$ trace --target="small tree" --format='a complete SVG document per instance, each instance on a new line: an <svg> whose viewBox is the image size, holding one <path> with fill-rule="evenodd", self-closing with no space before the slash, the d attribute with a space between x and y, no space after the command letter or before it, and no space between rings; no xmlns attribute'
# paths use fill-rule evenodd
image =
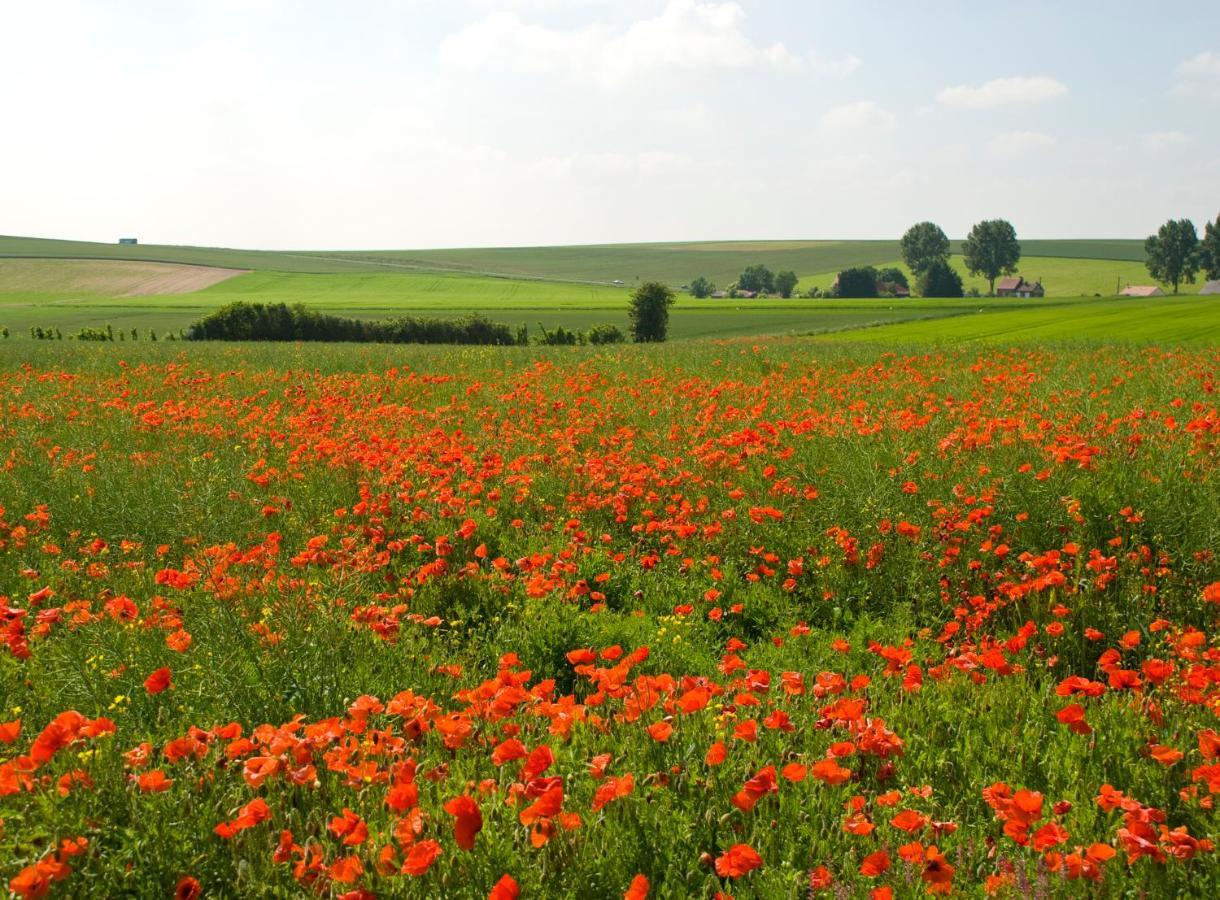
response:
<svg viewBox="0 0 1220 900"><path fill-rule="evenodd" d="M878 288L881 293L896 293L897 288L909 289L910 285L906 274L902 269L895 267L886 267L878 270L877 275Z"/></svg>
<svg viewBox="0 0 1220 900"><path fill-rule="evenodd" d="M1205 234L1199 248L1200 264L1208 280L1220 279L1220 215L1214 223L1208 222L1205 226Z"/></svg>
<svg viewBox="0 0 1220 900"><path fill-rule="evenodd" d="M690 292L692 296L698 299L703 299L709 297L715 292L716 288L715 284L703 276L699 276L690 283Z"/></svg>
<svg viewBox="0 0 1220 900"><path fill-rule="evenodd" d="M908 229L901 239L901 248L903 260L916 277L923 275L935 262L949 259L950 243L944 232L932 222L926 221L917 224Z"/></svg>
<svg viewBox="0 0 1220 900"><path fill-rule="evenodd" d="M634 341L638 343L663 342L667 336L669 308L675 301L675 295L669 287L659 282L646 282L633 292L630 300L629 317Z"/></svg>
<svg viewBox="0 0 1220 900"><path fill-rule="evenodd" d="M745 269L738 280L738 289L744 291L772 293L775 289L775 275L765 266L760 264L750 266Z"/></svg>
<svg viewBox="0 0 1220 900"><path fill-rule="evenodd" d="M1157 234L1148 237L1144 243L1147 257L1146 265L1149 272L1158 281L1172 285L1174 294L1178 294L1181 282L1193 283L1199 267L1198 238L1196 228L1189 219L1169 220L1160 227Z"/></svg>
<svg viewBox="0 0 1220 900"><path fill-rule="evenodd" d="M1002 274L1013 274L1021 257L1021 249L1014 227L1004 219L982 221L976 224L963 244L963 256L971 274L984 276L989 282L989 294L994 295L995 280Z"/></svg>
<svg viewBox="0 0 1220 900"><path fill-rule="evenodd" d="M963 296L963 282L961 276L950 265L946 260L941 259L932 263L918 279L918 288L921 296L931 298L959 298Z"/></svg>
<svg viewBox="0 0 1220 900"><path fill-rule="evenodd" d="M795 290L799 280L795 273L791 271L784 271L777 274L774 279L774 289L784 298L790 298Z"/></svg>
<svg viewBox="0 0 1220 900"><path fill-rule="evenodd" d="M839 273L835 295L842 298L873 298L877 296L878 271L871 265L846 269Z"/></svg>

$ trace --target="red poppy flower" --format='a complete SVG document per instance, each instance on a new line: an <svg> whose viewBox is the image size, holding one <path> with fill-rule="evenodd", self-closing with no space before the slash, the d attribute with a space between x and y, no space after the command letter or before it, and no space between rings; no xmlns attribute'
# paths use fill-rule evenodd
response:
<svg viewBox="0 0 1220 900"><path fill-rule="evenodd" d="M171 686L171 672L169 667L163 667L156 670L149 675L144 682L144 686L147 692L151 695L159 694Z"/></svg>
<svg viewBox="0 0 1220 900"><path fill-rule="evenodd" d="M442 853L441 845L434 840L426 840L413 845L408 852L401 873L416 876L421 876L425 874L435 861Z"/></svg>
<svg viewBox="0 0 1220 900"><path fill-rule="evenodd" d="M875 877L889 870L892 864L889 855L883 850L879 850L864 858L859 868L859 873L867 877Z"/></svg>
<svg viewBox="0 0 1220 900"><path fill-rule="evenodd" d="M454 827L455 840L459 847L468 851L474 848L476 836L483 827L483 817L476 801L468 795L462 795L451 799L444 804L444 810L455 818Z"/></svg>
<svg viewBox="0 0 1220 900"><path fill-rule="evenodd" d="M715 860L715 870L721 877L734 879L741 877L762 866L763 862L761 858L748 844L735 844Z"/></svg>
<svg viewBox="0 0 1220 900"><path fill-rule="evenodd" d="M650 890L650 884L647 878L642 874L637 874L633 879L630 885L624 895L624 900L646 900Z"/></svg>
<svg viewBox="0 0 1220 900"><path fill-rule="evenodd" d="M488 896L488 900L518 900L520 892L517 882L508 874L504 874L491 889Z"/></svg>

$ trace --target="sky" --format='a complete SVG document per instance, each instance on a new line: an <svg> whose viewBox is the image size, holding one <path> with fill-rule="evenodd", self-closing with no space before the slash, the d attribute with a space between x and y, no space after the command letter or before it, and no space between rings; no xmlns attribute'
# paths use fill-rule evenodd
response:
<svg viewBox="0 0 1220 900"><path fill-rule="evenodd" d="M912 223L930 218L958 238L980 219L1004 217L1026 238L1143 237L1168 218L1191 217L1198 226L1220 214L1220 2L1199 0L1160 4L1122 0L923 0L396 0L38 0L0 0L0 234L110 241L131 235L144 242L277 249L429 248L703 240L896 238Z"/></svg>

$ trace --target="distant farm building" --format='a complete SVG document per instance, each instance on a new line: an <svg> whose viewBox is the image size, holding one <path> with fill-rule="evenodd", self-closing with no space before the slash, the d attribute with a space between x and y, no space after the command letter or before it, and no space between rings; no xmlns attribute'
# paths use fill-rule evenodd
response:
<svg viewBox="0 0 1220 900"><path fill-rule="evenodd" d="M758 292L747 290L738 290L736 295L740 298L749 299L753 299L758 296Z"/></svg>
<svg viewBox="0 0 1220 900"><path fill-rule="evenodd" d="M121 245L138 245L138 239L134 238L120 238L117 242Z"/></svg>
<svg viewBox="0 0 1220 900"><path fill-rule="evenodd" d="M1200 295L1220 295L1220 280L1213 280L1205 283L1200 291Z"/></svg>
<svg viewBox="0 0 1220 900"><path fill-rule="evenodd" d="M1124 297L1161 297L1166 296L1160 287L1152 286L1129 285L1120 292L1119 296Z"/></svg>
<svg viewBox="0 0 1220 900"><path fill-rule="evenodd" d="M1041 282L1029 283L1019 276L1001 279L996 285L996 295L1000 297L1039 298L1044 297L1045 292Z"/></svg>

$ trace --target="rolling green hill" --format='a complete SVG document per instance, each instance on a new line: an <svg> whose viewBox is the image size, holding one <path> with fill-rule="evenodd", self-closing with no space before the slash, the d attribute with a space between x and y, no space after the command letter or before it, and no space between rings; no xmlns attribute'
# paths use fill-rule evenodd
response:
<svg viewBox="0 0 1220 900"><path fill-rule="evenodd" d="M58 329L68 335L84 327L177 331L211 310L236 300L295 303L367 319L406 314L447 316L477 313L514 325L583 328L607 321L625 328L628 289L639 279L661 279L677 285L701 273L727 286L746 266L760 261L776 270L791 268L801 276L801 289L830 286L840 268L862 264L895 265L898 242L730 242L465 250L349 252L276 252L0 238L0 324L22 338L34 327ZM963 300L696 300L684 295L672 313L671 336L683 338L843 332L841 339L875 341L1044 340L1077 335L1102 339L1215 341L1220 305L1211 300L1092 301L1093 294L1111 298L1121 284L1148 282L1139 241L1027 241L1020 274L1044 281L1049 295L1042 301L967 298ZM986 291L986 282L966 275L966 286ZM965 274L960 255L952 263Z"/></svg>
<svg viewBox="0 0 1220 900"><path fill-rule="evenodd" d="M280 272L319 273L445 271L525 279L610 283L618 279L628 284L655 279L678 285L700 275L727 286L748 265L761 262L776 271L789 269L804 277L836 272L849 266L892 262L900 257L898 241L746 241L604 245L558 247L375 251L268 251L150 245L124 245L0 236L0 257L107 259L156 261ZM1027 257L1143 261L1141 241L1059 241L1033 240L1023 243Z"/></svg>

